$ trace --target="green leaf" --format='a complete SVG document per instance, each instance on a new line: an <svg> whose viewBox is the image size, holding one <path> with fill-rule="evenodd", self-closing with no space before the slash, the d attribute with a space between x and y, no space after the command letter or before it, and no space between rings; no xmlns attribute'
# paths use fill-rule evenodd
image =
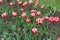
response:
<svg viewBox="0 0 60 40"><path fill-rule="evenodd" d="M7 37L6 40L11 40L11 37Z"/></svg>
<svg viewBox="0 0 60 40"><path fill-rule="evenodd" d="M0 33L2 31L3 21L4 20L0 19Z"/></svg>
<svg viewBox="0 0 60 40"><path fill-rule="evenodd" d="M15 35L17 40L20 40L20 36L19 33L14 32Z"/></svg>
<svg viewBox="0 0 60 40"><path fill-rule="evenodd" d="M11 28L13 32L16 31L16 25L12 25L12 27Z"/></svg>
<svg viewBox="0 0 60 40"><path fill-rule="evenodd" d="M3 31L3 38L7 38L8 31L7 33L7 31Z"/></svg>

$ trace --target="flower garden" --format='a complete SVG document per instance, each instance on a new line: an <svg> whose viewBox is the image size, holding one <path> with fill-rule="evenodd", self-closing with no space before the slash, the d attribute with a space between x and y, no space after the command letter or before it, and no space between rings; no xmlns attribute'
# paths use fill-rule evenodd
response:
<svg viewBox="0 0 60 40"><path fill-rule="evenodd" d="M0 39L3 40L60 40L60 35L57 33L59 33L59 26L60 20L59 16L60 14L58 14L58 9L55 8L57 7L52 6L48 4L49 5L41 3L40 2L39 0L0 0ZM59 35L59 37L57 36Z"/></svg>

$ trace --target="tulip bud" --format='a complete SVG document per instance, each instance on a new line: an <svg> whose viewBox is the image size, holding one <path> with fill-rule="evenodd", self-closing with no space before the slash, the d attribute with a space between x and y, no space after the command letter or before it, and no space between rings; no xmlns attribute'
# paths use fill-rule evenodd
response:
<svg viewBox="0 0 60 40"><path fill-rule="evenodd" d="M33 34L38 34L38 29L37 28L33 28L32 31Z"/></svg>
<svg viewBox="0 0 60 40"><path fill-rule="evenodd" d="M26 18L27 17L26 13L24 13L20 16L22 16L22 18Z"/></svg>
<svg viewBox="0 0 60 40"><path fill-rule="evenodd" d="M1 14L1 15L3 19L7 18L7 13L5 13Z"/></svg>
<svg viewBox="0 0 60 40"><path fill-rule="evenodd" d="M12 12L12 16L15 17L17 16L17 13L16 12Z"/></svg>
<svg viewBox="0 0 60 40"><path fill-rule="evenodd" d="M24 2L23 5L24 7L28 6L28 2Z"/></svg>

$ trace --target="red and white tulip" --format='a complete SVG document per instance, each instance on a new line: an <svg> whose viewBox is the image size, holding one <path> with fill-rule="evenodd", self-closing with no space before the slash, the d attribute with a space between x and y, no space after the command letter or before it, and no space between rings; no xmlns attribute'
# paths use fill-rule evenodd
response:
<svg viewBox="0 0 60 40"><path fill-rule="evenodd" d="M33 34L38 34L38 29L37 28L33 28L32 31Z"/></svg>
<svg viewBox="0 0 60 40"><path fill-rule="evenodd" d="M26 12L25 14L24 12L21 16L23 17L21 18L26 18L27 16Z"/></svg>
<svg viewBox="0 0 60 40"><path fill-rule="evenodd" d="M17 13L16 12L12 12L12 16L15 17L17 16Z"/></svg>
<svg viewBox="0 0 60 40"><path fill-rule="evenodd" d="M24 2L23 5L25 7L29 6L28 5L28 2Z"/></svg>
<svg viewBox="0 0 60 40"><path fill-rule="evenodd" d="M2 14L1 13L1 17L4 19L7 18L7 13L6 12Z"/></svg>

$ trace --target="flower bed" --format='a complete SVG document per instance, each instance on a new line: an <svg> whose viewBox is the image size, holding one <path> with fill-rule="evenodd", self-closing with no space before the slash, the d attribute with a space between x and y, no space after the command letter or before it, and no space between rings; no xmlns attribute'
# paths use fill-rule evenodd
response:
<svg viewBox="0 0 60 40"><path fill-rule="evenodd" d="M36 2L35 4L33 0L25 1L18 1L20 0L8 2L6 1L0 0L0 19L1 23L0 21L0 27L1 39L10 40L57 40L57 37L56 36L58 32L58 27L57 23L59 23L59 17L57 16L51 16L54 15L54 14L56 11L55 7L51 7L50 5L45 5L39 4L39 0L36 0Z"/></svg>

